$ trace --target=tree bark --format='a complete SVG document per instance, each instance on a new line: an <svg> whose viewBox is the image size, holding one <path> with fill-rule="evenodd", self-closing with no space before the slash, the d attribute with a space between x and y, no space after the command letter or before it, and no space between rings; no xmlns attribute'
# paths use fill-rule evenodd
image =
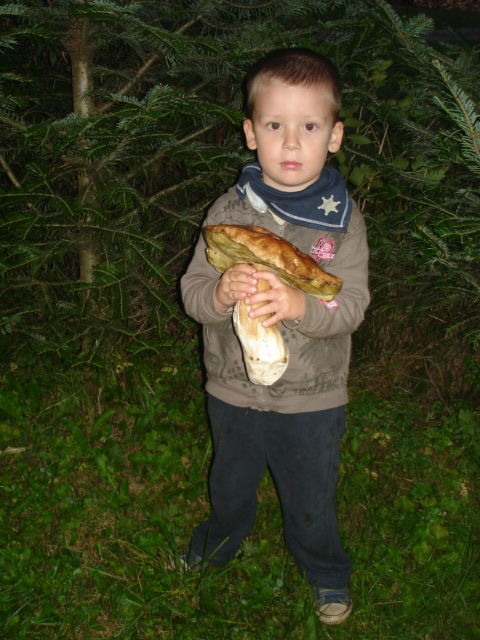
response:
<svg viewBox="0 0 480 640"><path fill-rule="evenodd" d="M67 35L64 44L70 56L72 73L73 108L75 113L83 117L88 118L95 114L95 106L92 96L93 84L92 67L94 48L88 43L89 29L89 18L84 18L75 22ZM79 278L81 282L91 283L93 279L92 275L94 266L99 262L94 242L83 233L79 243ZM91 200L93 191L90 177L87 171L80 171L78 175L78 198L81 205L87 197Z"/></svg>

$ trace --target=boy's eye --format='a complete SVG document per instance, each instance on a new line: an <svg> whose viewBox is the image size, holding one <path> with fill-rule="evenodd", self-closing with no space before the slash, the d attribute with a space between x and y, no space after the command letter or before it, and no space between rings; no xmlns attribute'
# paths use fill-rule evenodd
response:
<svg viewBox="0 0 480 640"><path fill-rule="evenodd" d="M306 123L305 125L305 129L308 131L313 131L317 128L315 123Z"/></svg>
<svg viewBox="0 0 480 640"><path fill-rule="evenodd" d="M273 122L268 125L271 130L275 130L275 131L280 129L281 124L277 122Z"/></svg>

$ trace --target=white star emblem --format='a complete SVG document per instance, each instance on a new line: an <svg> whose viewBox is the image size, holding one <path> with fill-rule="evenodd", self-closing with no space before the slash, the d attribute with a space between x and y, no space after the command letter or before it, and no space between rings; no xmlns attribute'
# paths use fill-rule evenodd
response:
<svg viewBox="0 0 480 640"><path fill-rule="evenodd" d="M341 203L341 201L334 201L334 195L332 194L328 199L322 196L322 201L323 201L321 205L317 207L320 210L324 209L325 215L327 215L331 212L337 213L337 208Z"/></svg>

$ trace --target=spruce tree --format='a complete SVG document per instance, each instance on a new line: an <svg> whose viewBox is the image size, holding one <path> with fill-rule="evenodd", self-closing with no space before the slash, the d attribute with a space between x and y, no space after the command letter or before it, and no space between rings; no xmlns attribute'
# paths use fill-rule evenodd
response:
<svg viewBox="0 0 480 640"><path fill-rule="evenodd" d="M240 166L247 158L239 135L242 103L240 84L246 68L270 47L290 45L314 34L316 22L308 1L261 2L249 0L233 3L223 0L167 1L53 0L47 3L28 0L2 5L0 12L2 22L0 120L2 135L0 191L2 251L0 300L3 332L11 356L24 348L75 355L81 348L85 354L109 345L117 336L127 336L134 350L159 349L173 341L186 321L177 304L176 279L188 255L206 205L233 183Z"/></svg>
<svg viewBox="0 0 480 640"><path fill-rule="evenodd" d="M434 39L434 21L423 14L402 18L383 0L352 5L348 25L336 44L341 67L346 81L343 116L346 127L345 145L336 159L367 219L371 256L371 281L373 296L365 337L369 347L363 355L368 355L371 362L386 361L385 352L401 354L406 376L413 382L426 378L433 381L439 393L455 395L460 389L456 386L465 371L474 378L479 372L480 311L480 152L480 63L478 47L464 41L452 31L448 43Z"/></svg>
<svg viewBox="0 0 480 640"><path fill-rule="evenodd" d="M371 253L372 304L360 334L364 348L417 351L424 360L460 353L475 355L480 338L479 103L479 50L452 34L449 43L430 42L435 23L423 14L401 18L385 0L282 1L228 0L162 1L52 0L48 3L26 0L0 6L2 26L0 69L0 218L0 331L10 358L23 349L93 358L120 337L132 351L152 350L159 354L191 326L181 310L177 292L177 278L186 264L207 205L234 183L241 165L251 158L241 140L242 100L241 83L247 68L266 51L279 46L310 46L334 59L343 75L345 136L343 148L331 161L343 174L367 221Z"/></svg>

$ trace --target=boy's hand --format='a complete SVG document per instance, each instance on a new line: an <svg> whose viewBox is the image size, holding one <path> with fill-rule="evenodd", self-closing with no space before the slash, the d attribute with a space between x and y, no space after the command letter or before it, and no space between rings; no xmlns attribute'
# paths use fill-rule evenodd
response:
<svg viewBox="0 0 480 640"><path fill-rule="evenodd" d="M271 288L260 292L253 293L249 291L244 298L247 305L252 305L262 302L268 303L256 309L251 309L248 316L252 319L263 315L274 314L262 322L263 327L272 326L283 320L300 320L304 317L306 307L304 294L300 291L283 283L275 273L267 271L253 271L252 275L254 279L262 279L267 281Z"/></svg>
<svg viewBox="0 0 480 640"><path fill-rule="evenodd" d="M216 310L222 312L226 312L229 308L233 307L237 300L241 300L257 292L257 279L253 276L255 269L252 265L239 263L226 270L222 275L215 290L214 299Z"/></svg>

